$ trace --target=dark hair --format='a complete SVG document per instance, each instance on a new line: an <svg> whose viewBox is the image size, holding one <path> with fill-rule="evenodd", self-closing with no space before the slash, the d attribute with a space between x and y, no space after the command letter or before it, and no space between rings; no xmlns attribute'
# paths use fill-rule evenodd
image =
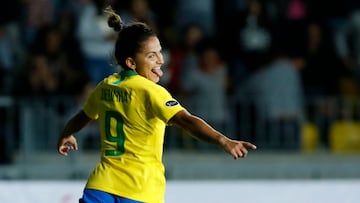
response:
<svg viewBox="0 0 360 203"><path fill-rule="evenodd" d="M156 36L156 34L147 24L139 22L133 22L128 25L124 23L119 15L114 12L111 7L107 7L105 11L109 16L108 19L108 25L116 31L118 32L118 36L116 41L114 53L114 57L117 63L122 67L126 69L127 67L125 63L126 58L130 57L134 58L136 53L140 50L142 46L144 41L145 41L150 37Z"/></svg>

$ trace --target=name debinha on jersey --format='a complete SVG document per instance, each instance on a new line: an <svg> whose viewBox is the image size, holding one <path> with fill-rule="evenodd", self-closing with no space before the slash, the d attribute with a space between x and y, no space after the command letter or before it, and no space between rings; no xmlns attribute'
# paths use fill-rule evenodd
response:
<svg viewBox="0 0 360 203"><path fill-rule="evenodd" d="M101 91L101 100L112 102L111 101L126 103L130 101L131 95L129 92L123 91L118 90L109 88L102 88Z"/></svg>

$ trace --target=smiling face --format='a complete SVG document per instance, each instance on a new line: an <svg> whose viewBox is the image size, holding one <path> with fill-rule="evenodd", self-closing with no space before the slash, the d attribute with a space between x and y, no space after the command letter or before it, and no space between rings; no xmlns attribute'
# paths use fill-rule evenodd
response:
<svg viewBox="0 0 360 203"><path fill-rule="evenodd" d="M163 73L160 68L163 63L164 63L163 56L161 52L162 48L160 44L159 39L155 36L147 39L143 44L143 46L140 50L140 51L136 53L135 57L133 60L132 69L133 69L140 75L156 83L159 82L160 78L163 74Z"/></svg>

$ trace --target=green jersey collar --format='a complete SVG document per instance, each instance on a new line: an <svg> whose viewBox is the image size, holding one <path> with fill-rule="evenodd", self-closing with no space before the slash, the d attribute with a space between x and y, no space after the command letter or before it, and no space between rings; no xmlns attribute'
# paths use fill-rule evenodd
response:
<svg viewBox="0 0 360 203"><path fill-rule="evenodd" d="M138 75L136 71L130 70L124 70L119 73L120 75L120 79L113 82L112 83L112 84L117 85L121 83L126 77L130 77L133 76Z"/></svg>
<svg viewBox="0 0 360 203"><path fill-rule="evenodd" d="M133 76L138 75L138 73L136 71L132 70L124 70L120 72L121 78L123 78Z"/></svg>

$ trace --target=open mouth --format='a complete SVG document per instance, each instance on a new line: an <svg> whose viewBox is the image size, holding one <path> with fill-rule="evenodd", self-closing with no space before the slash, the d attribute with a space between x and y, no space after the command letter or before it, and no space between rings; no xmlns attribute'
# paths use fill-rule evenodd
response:
<svg viewBox="0 0 360 203"><path fill-rule="evenodd" d="M163 71L159 68L161 67L157 67L153 69L152 68L152 72L159 77L161 77L163 75Z"/></svg>

